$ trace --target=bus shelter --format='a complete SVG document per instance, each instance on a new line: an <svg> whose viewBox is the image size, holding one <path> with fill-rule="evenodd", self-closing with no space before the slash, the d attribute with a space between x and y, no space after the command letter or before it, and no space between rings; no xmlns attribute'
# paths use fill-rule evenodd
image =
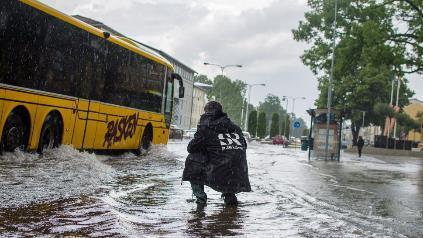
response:
<svg viewBox="0 0 423 238"><path fill-rule="evenodd" d="M328 149L326 152L326 143L328 131L327 118L328 109L310 109L306 111L311 117L310 132L308 138L308 151L309 149L308 158L309 160L314 159L335 160L340 161L341 137L343 118L342 113L332 110L329 119L329 130L328 145Z"/></svg>

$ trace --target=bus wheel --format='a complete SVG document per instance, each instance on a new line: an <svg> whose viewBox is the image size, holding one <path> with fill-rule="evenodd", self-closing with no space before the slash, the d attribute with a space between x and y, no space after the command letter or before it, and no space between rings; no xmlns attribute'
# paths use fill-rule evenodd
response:
<svg viewBox="0 0 423 238"><path fill-rule="evenodd" d="M40 135L38 147L37 152L42 155L43 151L57 147L60 145L62 133L62 126L63 124L61 119L58 113L50 113L46 118L43 125Z"/></svg>
<svg viewBox="0 0 423 238"><path fill-rule="evenodd" d="M19 148L24 149L25 147L26 141L25 134L25 126L20 115L19 114L15 112L11 112L8 117L5 123L3 131L2 136L1 148L6 151L13 151L17 148Z"/></svg>
<svg viewBox="0 0 423 238"><path fill-rule="evenodd" d="M143 135L141 139L140 147L137 150L136 148L135 154L138 155L146 155L151 146L153 137L153 130L150 124L144 129Z"/></svg>

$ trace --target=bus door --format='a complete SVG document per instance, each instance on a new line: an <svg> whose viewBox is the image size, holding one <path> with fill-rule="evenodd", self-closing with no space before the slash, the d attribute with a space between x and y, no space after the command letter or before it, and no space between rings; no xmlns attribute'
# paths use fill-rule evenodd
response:
<svg viewBox="0 0 423 238"><path fill-rule="evenodd" d="M99 118L99 110L100 104L99 102L82 99L78 99L76 113L75 123L73 136L72 140L72 144L78 149L94 149L94 142L97 129L97 126Z"/></svg>
<svg viewBox="0 0 423 238"><path fill-rule="evenodd" d="M76 149L83 149L83 144L86 125L86 124L88 117L89 100L82 99L78 99L76 103L76 107L75 112L76 112L73 136L72 137L72 143Z"/></svg>
<svg viewBox="0 0 423 238"><path fill-rule="evenodd" d="M89 105L88 116L85 129L84 143L83 146L84 149L94 149L94 144L98 121L99 117L100 103L96 101L89 101Z"/></svg>

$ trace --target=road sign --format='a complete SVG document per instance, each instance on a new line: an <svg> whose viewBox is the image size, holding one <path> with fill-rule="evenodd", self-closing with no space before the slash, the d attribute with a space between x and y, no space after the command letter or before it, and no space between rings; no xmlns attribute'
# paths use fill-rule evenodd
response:
<svg viewBox="0 0 423 238"><path fill-rule="evenodd" d="M294 128L300 128L301 124L299 121L295 121L293 125Z"/></svg>

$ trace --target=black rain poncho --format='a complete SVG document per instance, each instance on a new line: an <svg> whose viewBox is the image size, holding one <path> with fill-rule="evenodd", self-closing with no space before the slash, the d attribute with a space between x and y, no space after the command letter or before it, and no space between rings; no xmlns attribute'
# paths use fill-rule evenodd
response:
<svg viewBox="0 0 423 238"><path fill-rule="evenodd" d="M197 183L204 184L219 192L226 193L232 193L247 192L251 191L248 175L248 167L246 157L246 151L247 145L241 129L230 120L224 112L217 115L211 114L202 114L196 133L190 142L187 149L190 154L187 158L183 175L183 180Z"/></svg>

